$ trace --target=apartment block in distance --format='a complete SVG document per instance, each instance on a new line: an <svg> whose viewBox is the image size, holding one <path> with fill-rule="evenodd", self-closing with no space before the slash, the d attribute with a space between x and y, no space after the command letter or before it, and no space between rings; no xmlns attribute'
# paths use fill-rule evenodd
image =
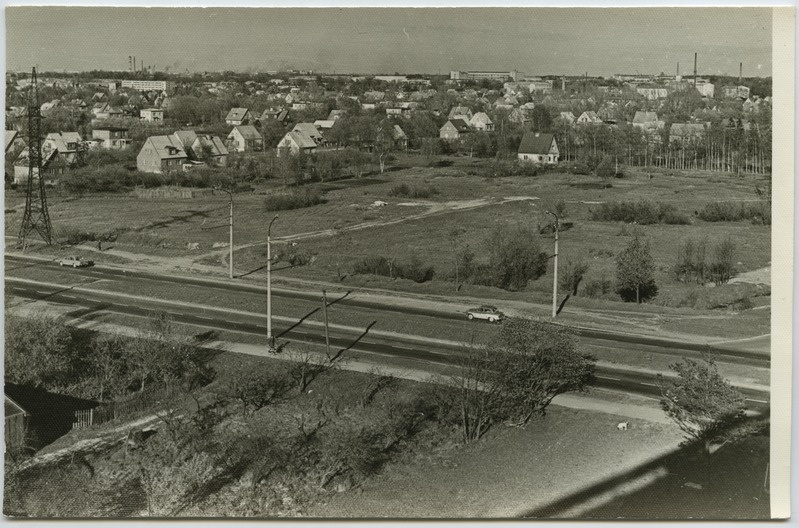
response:
<svg viewBox="0 0 799 528"><path fill-rule="evenodd" d="M172 82L160 80L122 80L121 83L122 88L132 88L141 91L170 91L172 87Z"/></svg>

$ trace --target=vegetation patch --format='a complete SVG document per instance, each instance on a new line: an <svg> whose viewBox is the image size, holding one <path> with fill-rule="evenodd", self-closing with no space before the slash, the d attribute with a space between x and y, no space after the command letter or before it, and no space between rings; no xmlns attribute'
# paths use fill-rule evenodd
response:
<svg viewBox="0 0 799 528"><path fill-rule="evenodd" d="M642 225L660 224L683 225L691 224L690 218L686 215L679 212L676 206L667 203L646 201L630 202L622 201L618 202L612 201L601 204L591 212L591 219L595 221L635 223Z"/></svg>
<svg viewBox="0 0 799 528"><path fill-rule="evenodd" d="M319 190L308 188L303 188L299 189L293 189L286 192L271 194L264 199L264 207L266 211L276 211L297 209L309 207L320 204L325 202Z"/></svg>

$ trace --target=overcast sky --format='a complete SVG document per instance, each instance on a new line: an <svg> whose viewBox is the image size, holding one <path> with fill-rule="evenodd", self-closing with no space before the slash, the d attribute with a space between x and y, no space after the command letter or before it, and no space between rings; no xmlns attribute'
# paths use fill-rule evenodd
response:
<svg viewBox="0 0 799 528"><path fill-rule="evenodd" d="M484 9L440 8L391 9L137 8L87 7L10 7L6 9L7 69L27 70L36 63L41 70L127 69L129 54L158 69L171 71L307 69L344 73L446 73L452 70L518 70L528 74L583 74L608 76L617 73L674 73L679 61L681 74L693 70L693 52L699 52L699 74L726 73L737 76L739 62L743 62L744 76L771 76L771 10L766 8L677 8L599 9L494 8Z"/></svg>

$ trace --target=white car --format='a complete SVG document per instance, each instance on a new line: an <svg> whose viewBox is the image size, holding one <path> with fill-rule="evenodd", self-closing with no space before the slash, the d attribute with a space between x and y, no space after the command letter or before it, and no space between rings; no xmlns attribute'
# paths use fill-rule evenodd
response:
<svg viewBox="0 0 799 528"><path fill-rule="evenodd" d="M83 258L79 256L69 256L62 258L58 261L60 266L69 266L74 268L83 267L94 266L94 261Z"/></svg>
<svg viewBox="0 0 799 528"><path fill-rule="evenodd" d="M481 305L480 307L469 310L466 312L469 320L481 319L493 323L498 323L505 317L504 313L498 310L495 306L485 305Z"/></svg>

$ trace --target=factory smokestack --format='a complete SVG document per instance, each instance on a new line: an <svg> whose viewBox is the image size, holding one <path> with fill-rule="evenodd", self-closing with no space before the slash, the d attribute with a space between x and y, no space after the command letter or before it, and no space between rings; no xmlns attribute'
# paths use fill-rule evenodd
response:
<svg viewBox="0 0 799 528"><path fill-rule="evenodd" d="M742 63L743 62L739 63L739 85L743 84L742 83Z"/></svg>
<svg viewBox="0 0 799 528"><path fill-rule="evenodd" d="M129 71L133 72L132 57L133 56L129 56L128 58L129 62Z"/></svg>
<svg viewBox="0 0 799 528"><path fill-rule="evenodd" d="M698 55L695 51L694 70L694 87L696 87L697 81L697 55Z"/></svg>

